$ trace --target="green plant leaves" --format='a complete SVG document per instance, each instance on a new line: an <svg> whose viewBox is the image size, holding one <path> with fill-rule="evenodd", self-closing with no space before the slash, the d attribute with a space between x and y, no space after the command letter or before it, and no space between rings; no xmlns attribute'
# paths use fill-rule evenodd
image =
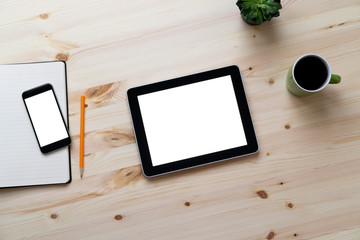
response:
<svg viewBox="0 0 360 240"><path fill-rule="evenodd" d="M272 0L238 0L236 4L239 8L241 10L241 14L244 15L246 20L255 22L260 25L263 21L270 21L272 17L278 17L280 14L278 10L282 8L281 4Z"/></svg>

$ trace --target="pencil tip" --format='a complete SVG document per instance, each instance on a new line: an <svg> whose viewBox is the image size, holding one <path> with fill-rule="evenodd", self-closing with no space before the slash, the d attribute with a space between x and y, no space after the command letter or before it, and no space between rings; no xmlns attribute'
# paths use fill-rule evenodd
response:
<svg viewBox="0 0 360 240"><path fill-rule="evenodd" d="M84 170L83 167L80 167L80 174L81 180L83 177Z"/></svg>

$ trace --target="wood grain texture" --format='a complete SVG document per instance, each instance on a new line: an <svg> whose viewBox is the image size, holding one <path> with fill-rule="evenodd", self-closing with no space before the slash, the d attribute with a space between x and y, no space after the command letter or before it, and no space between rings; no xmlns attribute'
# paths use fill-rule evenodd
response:
<svg viewBox="0 0 360 240"><path fill-rule="evenodd" d="M87 1L9 1L0 2L0 63L62 60L67 62L68 75L72 168L73 182L69 185L6 189L0 189L0 239L312 239L316 240L335 239L360 240L360 89L359 73L360 59L360 0L337 1L282 0L281 16L259 26L250 26L242 21L234 1L198 0L168 1L93 0ZM260 148L258 154L160 177L149 180L142 173L126 97L127 88L232 64L238 65L242 72ZM328 60L333 72L342 75L342 82L336 86L329 86L318 94L303 98L294 97L286 90L285 81L287 70L298 57L309 52L320 54ZM79 104L81 95L86 95L85 174L81 181L79 174ZM6 89L6 83L1 83L2 89Z"/></svg>

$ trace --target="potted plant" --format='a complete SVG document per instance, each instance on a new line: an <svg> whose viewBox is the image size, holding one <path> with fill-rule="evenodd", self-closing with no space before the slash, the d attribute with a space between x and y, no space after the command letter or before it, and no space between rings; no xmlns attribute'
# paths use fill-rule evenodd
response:
<svg viewBox="0 0 360 240"><path fill-rule="evenodd" d="M277 17L280 15L279 11L282 7L280 1L280 0L274 1L276 0L238 0L236 4L239 8L240 9L243 20L249 24L254 25L259 25L263 23L265 21L270 21L272 17Z"/></svg>

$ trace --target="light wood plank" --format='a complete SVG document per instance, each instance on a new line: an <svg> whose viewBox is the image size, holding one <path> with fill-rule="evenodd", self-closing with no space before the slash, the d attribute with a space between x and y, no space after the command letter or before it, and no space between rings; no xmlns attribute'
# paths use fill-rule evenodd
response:
<svg viewBox="0 0 360 240"><path fill-rule="evenodd" d="M67 61L68 75L72 170L73 181L70 185L26 188L0 189L0 239L274 239L359 239L360 213L360 121L360 84L358 80L360 61L360 2L356 0L338 1L282 0L281 16L259 26L250 26L242 21L234 1L199 0L169 1L92 0L88 1L8 1L0 2L0 63L60 60ZM232 64L236 64L241 68L261 151L255 155L184 171L150 180L143 177L125 92L132 87ZM342 75L342 83L337 86L328 86L323 92L304 98L293 97L286 89L284 80L288 69L299 56L309 52L319 53L328 60L334 73ZM81 94L86 96L85 178L80 180L78 167L79 141L79 103ZM1 83L2 89L6 89L6 83Z"/></svg>

